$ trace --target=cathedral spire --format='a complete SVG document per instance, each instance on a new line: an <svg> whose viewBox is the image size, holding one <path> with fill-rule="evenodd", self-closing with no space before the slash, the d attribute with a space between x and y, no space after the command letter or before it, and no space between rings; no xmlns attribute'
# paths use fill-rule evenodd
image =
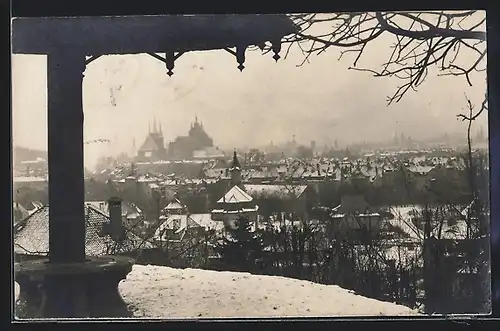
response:
<svg viewBox="0 0 500 331"><path fill-rule="evenodd" d="M157 133L156 116L155 118L154 116L153 123L153 132L156 133Z"/></svg>

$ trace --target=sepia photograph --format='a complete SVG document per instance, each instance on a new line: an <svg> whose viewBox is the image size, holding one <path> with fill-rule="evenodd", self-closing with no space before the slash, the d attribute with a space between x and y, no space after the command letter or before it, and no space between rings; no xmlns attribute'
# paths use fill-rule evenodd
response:
<svg viewBox="0 0 500 331"><path fill-rule="evenodd" d="M410 11L271 14L249 14L12 18L12 49L13 239L14 319L214 319L249 318L438 316L490 314L491 306L490 229L486 12L481 10L441 11Z"/></svg>

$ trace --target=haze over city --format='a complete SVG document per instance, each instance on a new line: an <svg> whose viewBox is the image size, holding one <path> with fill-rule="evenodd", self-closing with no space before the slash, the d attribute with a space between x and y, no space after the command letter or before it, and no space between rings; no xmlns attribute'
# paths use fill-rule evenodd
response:
<svg viewBox="0 0 500 331"><path fill-rule="evenodd" d="M334 48L319 56L314 56L301 67L297 67L305 58L295 46L286 59L275 62L269 54L263 56L260 51L248 51L244 70L240 74L233 56L223 51L194 52L184 54L177 60L173 77L167 77L164 64L146 55L112 56L102 57L87 66L84 82L85 140L108 139L110 143L86 145L86 167L92 167L100 156L131 152L134 139L137 146L143 142L154 119L161 124L166 142L186 133L196 115L213 138L216 146L226 149L267 145L272 141L277 144L290 141L294 134L298 142L307 144L313 139L319 144L333 144L335 139L341 142L376 141L391 139L396 133L402 132L415 139L426 139L447 134L465 133L465 124L455 118L457 113L464 112L466 105L464 93L478 105L483 99L486 85L483 72L472 75L472 88L463 77L439 77L431 72L416 93L411 91L398 103L387 106L386 96L392 95L401 82L397 79L375 78L369 73L349 70L353 59L347 57L338 62L340 51ZM46 69L44 56L26 55L13 55L13 145L45 150L47 142L46 97ZM377 69L385 61L386 53L377 53L374 45L365 54L359 66ZM486 112L474 125L476 129L488 122Z"/></svg>

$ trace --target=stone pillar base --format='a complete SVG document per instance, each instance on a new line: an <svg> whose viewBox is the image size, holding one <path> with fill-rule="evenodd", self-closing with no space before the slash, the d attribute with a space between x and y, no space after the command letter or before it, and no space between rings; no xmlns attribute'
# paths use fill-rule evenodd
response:
<svg viewBox="0 0 500 331"><path fill-rule="evenodd" d="M118 285L132 269L133 260L125 257L111 256L88 258L87 262L67 264L52 264L47 259L18 263L15 267L15 281L20 285L20 294L16 302L15 313L16 318L26 319L31 318L91 318L130 317L131 315L118 291Z"/></svg>

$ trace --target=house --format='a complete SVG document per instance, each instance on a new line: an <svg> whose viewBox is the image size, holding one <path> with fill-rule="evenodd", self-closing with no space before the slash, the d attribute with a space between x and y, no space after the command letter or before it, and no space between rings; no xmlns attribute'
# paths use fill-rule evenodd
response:
<svg viewBox="0 0 500 331"><path fill-rule="evenodd" d="M163 208L162 212L162 216L166 214L167 215L173 215L171 214L180 215L187 214L187 207L176 197L174 197L174 200L170 202L167 206Z"/></svg>
<svg viewBox="0 0 500 331"><path fill-rule="evenodd" d="M341 204L332 209L330 215L332 221L333 228L337 231L366 230L370 231L372 233L378 233L381 229L383 220L379 212L375 212L372 207L368 204L363 196L359 195L346 195L341 197Z"/></svg>
<svg viewBox="0 0 500 331"><path fill-rule="evenodd" d="M260 216L270 217L271 214L287 212L293 213L303 219L307 219L308 201L308 185L288 184L273 184L269 183L253 184L247 184L242 182L242 169L235 151L230 168L226 170L230 173L230 189L217 202L217 206L212 212L213 218L217 220L224 220L228 224L241 217L246 217L252 222L260 220Z"/></svg>
<svg viewBox="0 0 500 331"><path fill-rule="evenodd" d="M154 234L154 240L162 242L174 242L172 243L180 242L188 238L192 238L197 236L201 236L208 231L213 230L216 232L222 231L224 227L223 223L214 221L209 213L201 214L193 214L184 213L180 214L172 214L168 216L161 216L162 221L161 225L157 228Z"/></svg>
<svg viewBox="0 0 500 331"><path fill-rule="evenodd" d="M244 187L245 191L253 200L258 206L264 208L272 213L277 212L284 212L295 213L302 216L306 216L307 212L307 185L300 185L292 184L288 185L284 184L246 184Z"/></svg>
<svg viewBox="0 0 500 331"><path fill-rule="evenodd" d="M258 184L269 183L279 179L280 175L275 167L263 167L259 169L255 169L248 177L249 182L253 183L254 184Z"/></svg>
<svg viewBox="0 0 500 331"><path fill-rule="evenodd" d="M213 220L210 213L190 213L186 205L180 201L178 197L174 197L161 211L160 224L155 230L154 235L154 239L157 241L180 242L189 237L191 238L196 236L203 235L208 231L212 230L219 231L224 228L224 224Z"/></svg>
<svg viewBox="0 0 500 331"><path fill-rule="evenodd" d="M235 185L222 197L217 202L216 208L211 211L212 218L217 221L222 221L227 226L234 226L235 221L243 217L248 219L252 224L258 221L258 207L253 200L253 198L237 185Z"/></svg>
<svg viewBox="0 0 500 331"><path fill-rule="evenodd" d="M111 199L108 203L109 209L108 213L104 213L99 209L90 204L85 204L86 234L86 256L93 256L128 254L134 256L143 250L153 248L152 244L139 236L134 231L122 225L121 210L121 201L116 199ZM16 224L14 228L14 251L16 260L43 258L48 257L49 247L49 206L43 206L21 221Z"/></svg>
<svg viewBox="0 0 500 331"><path fill-rule="evenodd" d="M142 210L133 203L122 203L122 207L121 212L122 222L125 226L130 227L134 227L140 223L141 223L143 219L143 215ZM85 203L87 206L91 206L95 209L99 211L108 217L109 217L109 201L103 200L105 201L89 201Z"/></svg>
<svg viewBox="0 0 500 331"><path fill-rule="evenodd" d="M245 217L252 223L256 224L258 221L258 211L259 207L254 203L253 199L249 194L245 192L241 176L241 166L235 150L231 166L229 169L231 179L230 183L232 187L217 201L215 209L212 210L212 219L223 222L227 226L234 227L234 222L240 218Z"/></svg>

